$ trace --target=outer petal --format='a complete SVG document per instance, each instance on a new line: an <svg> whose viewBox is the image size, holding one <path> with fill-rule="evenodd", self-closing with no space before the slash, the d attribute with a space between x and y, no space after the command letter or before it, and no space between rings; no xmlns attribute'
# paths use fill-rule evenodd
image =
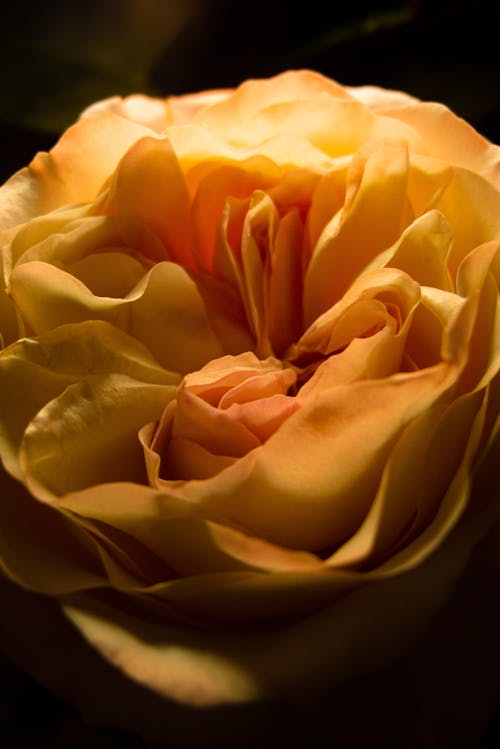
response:
<svg viewBox="0 0 500 749"><path fill-rule="evenodd" d="M417 102L402 106L399 101L397 106L385 106L377 110L385 115L410 125L420 134L427 153L449 163L478 173L498 187L500 186L500 148L483 137L465 121L457 116L445 106L437 103Z"/></svg>
<svg viewBox="0 0 500 749"><path fill-rule="evenodd" d="M91 202L115 168L119 160L133 143L145 135L150 135L151 131L143 126L109 114L84 119L67 130L50 153L39 153L28 167L18 172L0 188L0 232L67 203Z"/></svg>

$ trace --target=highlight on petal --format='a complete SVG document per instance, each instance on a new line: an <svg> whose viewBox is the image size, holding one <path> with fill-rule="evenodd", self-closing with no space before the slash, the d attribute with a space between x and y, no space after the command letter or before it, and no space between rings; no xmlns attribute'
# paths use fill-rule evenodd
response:
<svg viewBox="0 0 500 749"><path fill-rule="evenodd" d="M124 298L100 297L95 295L77 278L49 264L34 261L18 265L11 274L10 287L12 296L29 328L38 335L60 325L95 319L107 321L132 335L147 346L160 363L168 369L183 372L197 368L221 353L221 346L211 329L203 303L194 283L180 266L169 262L158 263L144 276L136 287Z"/></svg>
<svg viewBox="0 0 500 749"><path fill-rule="evenodd" d="M0 232L66 204L89 202L93 200L115 168L119 160L135 141L151 132L148 128L109 114L82 120L68 129L49 153L39 152L28 167L17 172L0 190Z"/></svg>
<svg viewBox="0 0 500 749"><path fill-rule="evenodd" d="M374 87L345 87L311 71L291 71L267 80L251 80L236 88L159 99L143 96L113 97L88 108L48 154L40 154L0 190L0 569L16 583L58 598L89 641L128 676L169 698L203 706L280 697L328 679L330 685L373 665L418 634L449 591L473 546L500 512L491 467L498 463L500 391L500 151L444 107Z"/></svg>
<svg viewBox="0 0 500 749"><path fill-rule="evenodd" d="M98 116L107 113L120 116L149 128L158 133L162 132L170 122L169 121L167 100L152 97L140 94L134 94L126 97L114 96L94 103L85 108L80 115L81 119Z"/></svg>
<svg viewBox="0 0 500 749"><path fill-rule="evenodd" d="M473 171L487 179L498 187L500 183L500 148L490 142L467 123L442 104L416 101L404 106L384 106L383 113L392 118L409 124L420 133L427 152L450 164Z"/></svg>

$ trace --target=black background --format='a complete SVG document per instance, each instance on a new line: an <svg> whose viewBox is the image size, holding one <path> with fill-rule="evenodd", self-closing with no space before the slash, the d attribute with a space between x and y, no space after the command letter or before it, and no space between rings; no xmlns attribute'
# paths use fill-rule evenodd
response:
<svg viewBox="0 0 500 749"><path fill-rule="evenodd" d="M335 2L312 0L295 5L268 0L242 3L225 0L90 0L79 2L35 2L19 0L1 11L2 43L0 47L0 180L29 162L36 151L51 148L60 133L91 102L110 95L140 92L162 95L237 85L244 78L268 76L287 68L313 68L347 85L370 84L405 90L417 97L445 102L492 141L500 143L500 87L498 2L388 2ZM377 746L419 749L450 747L500 747L500 648L497 641L500 630L499 568L479 555L446 611L407 658L386 671L358 681L328 695L307 719L284 714L259 737L258 746L355 748ZM85 721L74 707L39 684L12 661L9 651L0 671L0 742L4 747L143 748L144 742L136 733Z"/></svg>

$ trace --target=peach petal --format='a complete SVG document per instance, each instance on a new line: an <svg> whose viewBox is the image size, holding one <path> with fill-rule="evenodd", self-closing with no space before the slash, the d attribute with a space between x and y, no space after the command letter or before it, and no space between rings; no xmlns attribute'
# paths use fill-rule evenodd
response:
<svg viewBox="0 0 500 749"><path fill-rule="evenodd" d="M458 471L467 451L473 454L478 444L485 408L481 408L485 392L478 392L455 401L445 409L440 403L423 414L409 425L396 445L387 463L377 495L366 517L357 532L327 560L327 565L344 568L361 564L374 566L397 548L423 530L439 507L440 502ZM484 411L478 423L478 414ZM408 465L413 469L409 474Z"/></svg>
<svg viewBox="0 0 500 749"><path fill-rule="evenodd" d="M457 377L456 368L442 364L424 371L398 375L382 380L362 381L340 387L321 389L279 428L264 446L208 482L191 482L183 488L184 495L200 505L204 510L267 540L293 548L316 550L341 542L355 530L370 505L386 460L400 433L409 422L447 392ZM307 454L290 451L290 444L308 444ZM281 521L285 514L286 524Z"/></svg>
<svg viewBox="0 0 500 749"><path fill-rule="evenodd" d="M258 439L263 444L281 425L287 419L299 408L299 403L295 398L280 394L241 404L235 402L225 411L230 418L245 425Z"/></svg>
<svg viewBox="0 0 500 749"><path fill-rule="evenodd" d="M140 94L134 94L126 97L114 96L96 102L85 108L81 114L79 119L98 116L107 113L120 116L149 128L160 134L170 122L169 111L167 100L155 98Z"/></svg>
<svg viewBox="0 0 500 749"><path fill-rule="evenodd" d="M148 227L163 243L165 250L164 259L170 259L186 267L192 266L188 227L189 203L186 185L183 173L171 144L168 138L158 139L149 137L141 139L131 147L122 160L117 170L109 199L109 210L116 211L117 221L130 246L135 246L134 231L136 225Z"/></svg>
<svg viewBox="0 0 500 749"><path fill-rule="evenodd" d="M408 196L414 216L418 217L435 208L453 178L454 170L450 165L437 159L410 151L409 156L410 166L408 174Z"/></svg>
<svg viewBox="0 0 500 749"><path fill-rule="evenodd" d="M416 282L400 270L391 268L383 268L376 270L370 270L358 277L339 301L314 321L288 353L289 358L294 360L311 351L319 351L326 354L348 345L354 337L365 336L373 328L387 324L389 315L387 310L389 304L401 319L405 320L415 307L420 298L421 290Z"/></svg>
<svg viewBox="0 0 500 749"><path fill-rule="evenodd" d="M476 172L494 184L500 187L500 148L492 144L467 123L441 104L426 102L416 102L407 106L384 107L384 115L406 123L419 132L428 153L448 163Z"/></svg>
<svg viewBox="0 0 500 749"><path fill-rule="evenodd" d="M229 164L222 166L215 164L211 171L199 182L194 194L191 219L195 246L194 252L200 268L211 272L218 271L214 266L216 237L224 206L228 198L249 198L255 190L268 188L277 182L279 175L279 170L271 161L261 158L254 160L248 160L240 165ZM192 174L188 176L188 181L193 178Z"/></svg>
<svg viewBox="0 0 500 749"><path fill-rule="evenodd" d="M150 134L150 129L110 114L82 120L68 129L49 153L39 153L27 168L21 170L11 177L0 190L0 230L23 223L41 214L46 213L66 204L89 202L93 200L126 151L142 136Z"/></svg>
<svg viewBox="0 0 500 749"><path fill-rule="evenodd" d="M213 453L225 456L241 457L254 448L259 446L260 442L253 433L249 431L245 425L231 418L226 412L213 407L200 398L194 396L188 391L178 392L177 407L171 429L171 442L177 437L182 437L203 445ZM167 448L167 464L170 463Z"/></svg>
<svg viewBox="0 0 500 749"><path fill-rule="evenodd" d="M214 445L210 444L210 449L200 444L193 439L179 435L172 436L168 441L168 445L163 452L162 457L158 456L158 465L155 459L149 471L151 486L158 488L169 488L177 482L185 480L203 480L211 478L235 463L238 458L233 456L236 451L245 454L248 450L248 429L245 433L241 427L236 435L239 439L239 443L236 449L234 443L227 447L228 455L212 452ZM215 450L226 450L225 445L215 444ZM233 436L230 428L226 428L229 433L228 437ZM246 439L247 444L241 447L241 443ZM259 442L255 442L253 446L258 446Z"/></svg>
<svg viewBox="0 0 500 749"><path fill-rule="evenodd" d="M270 260L270 270L268 281L267 325L269 338L273 351L278 355L283 355L287 348L300 337L302 322L302 311L301 307L302 291L302 267L303 227L297 212L293 210L280 220L277 229L275 239L271 247Z"/></svg>
<svg viewBox="0 0 500 749"><path fill-rule="evenodd" d="M341 215L337 214L325 228L312 255L304 280L304 320L306 327L343 295L358 273L362 271L378 253L392 245L399 236L403 225L403 214L406 206L407 152L403 144L396 143L384 145L368 154L358 154L353 161L348 183L347 196ZM344 262L348 255L349 263Z"/></svg>
<svg viewBox="0 0 500 749"><path fill-rule="evenodd" d="M467 254L480 244L491 240L500 238L500 186L496 186L478 174L455 166L453 177L449 185L436 205L437 209L443 213L451 227L454 237L454 242L448 260L448 264L453 280L461 262ZM463 205L467 205L467 211L463 210Z"/></svg>
<svg viewBox="0 0 500 749"><path fill-rule="evenodd" d="M393 247L382 252L370 265L370 270L378 267L387 266L399 269L406 273L421 285L431 286L453 292L454 288L447 266L447 259L453 240L451 230L443 214L435 210L431 210L418 218L404 231Z"/></svg>

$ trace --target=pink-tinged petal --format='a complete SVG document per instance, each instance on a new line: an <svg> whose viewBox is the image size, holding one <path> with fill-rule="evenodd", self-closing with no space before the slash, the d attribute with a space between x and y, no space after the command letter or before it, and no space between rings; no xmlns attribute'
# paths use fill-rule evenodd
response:
<svg viewBox="0 0 500 749"><path fill-rule="evenodd" d="M90 202L95 198L123 155L140 138L151 133L150 129L110 114L82 120L68 129L50 152L37 154L29 166L13 175L0 190L0 230L23 223L42 213L46 213L66 204Z"/></svg>
<svg viewBox="0 0 500 749"><path fill-rule="evenodd" d="M193 263L190 248L188 221L190 205L184 176L169 139L142 138L127 153L118 167L110 194L107 210L115 214L122 233L130 247L137 246L136 236L138 227L142 233L144 226L162 241L164 248L164 258L155 258L172 260L186 267L191 267Z"/></svg>
<svg viewBox="0 0 500 749"><path fill-rule="evenodd" d="M417 102L408 106L384 107L383 113L389 117L408 124L420 134L426 153L450 164L473 171L500 188L500 148L494 145L482 136L471 126L452 112L443 104L424 102Z"/></svg>
<svg viewBox="0 0 500 749"><path fill-rule="evenodd" d="M304 280L304 321L306 327L333 304L341 298L357 275L383 250L388 248L396 241L404 227L407 204L406 190L408 165L407 150L404 144L388 143L374 150L368 149L367 153L358 153L351 166L345 204L340 214L336 214L323 231L313 252Z"/></svg>
<svg viewBox="0 0 500 749"><path fill-rule="evenodd" d="M345 386L318 389L311 398L305 399L300 409L287 420L262 447L208 482L189 482L182 491L206 512L270 541L294 548L316 550L331 546L345 540L358 526L370 505L391 449L408 423L446 393L457 377L456 368L442 364L424 371L398 375L382 380L359 381ZM290 450L290 445L308 445L307 451Z"/></svg>

